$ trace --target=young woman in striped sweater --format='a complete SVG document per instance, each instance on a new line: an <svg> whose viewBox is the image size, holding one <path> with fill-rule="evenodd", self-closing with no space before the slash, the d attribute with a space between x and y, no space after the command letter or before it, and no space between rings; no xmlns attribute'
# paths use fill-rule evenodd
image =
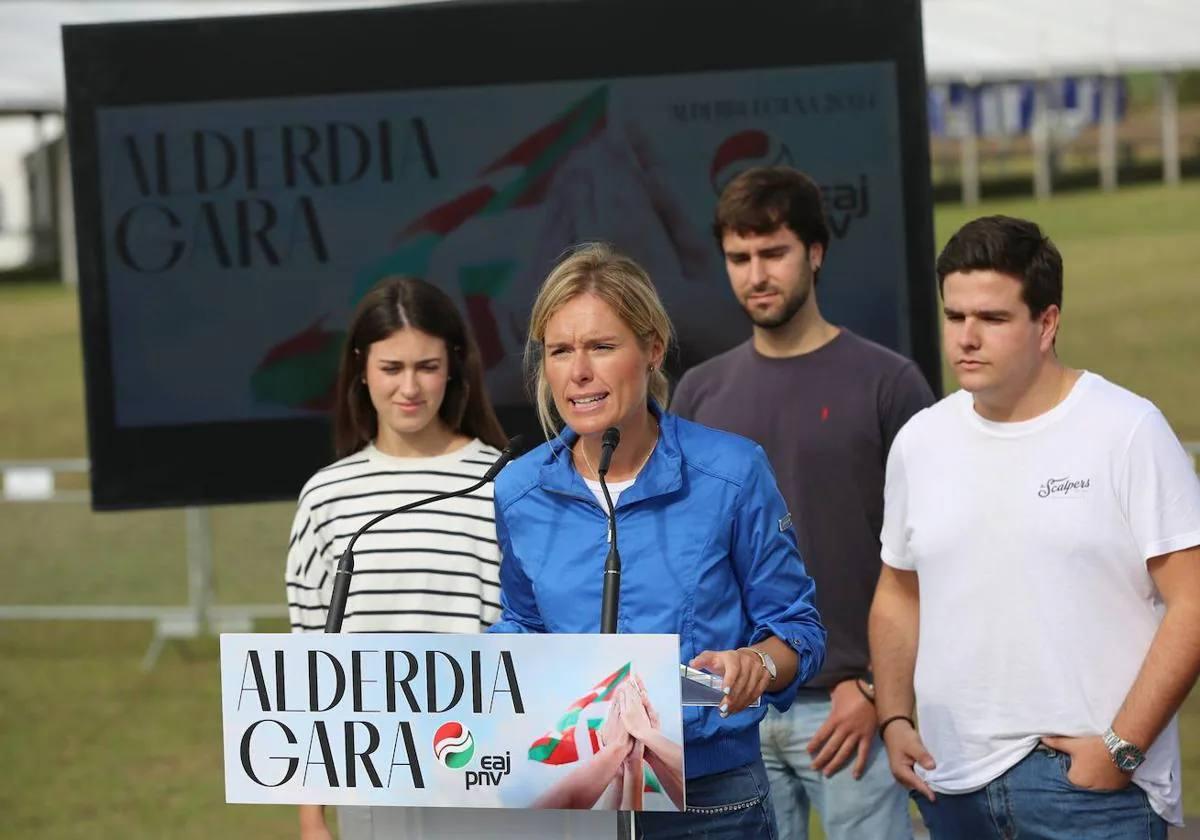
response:
<svg viewBox="0 0 1200 840"><path fill-rule="evenodd" d="M292 531L285 572L291 627L298 632L323 631L337 560L353 533L372 516L413 500L474 484L498 456L506 438L486 395L479 352L451 298L434 286L412 278L390 278L380 282L361 301L351 323L340 361L333 416L336 462L318 471L303 487ZM355 542L356 565L342 628L344 632L481 632L499 617L498 554L491 484L476 492L385 520ZM410 816L404 809L338 808L342 840L390 836ZM301 838L323 840L330 837L322 806L301 806Z"/></svg>

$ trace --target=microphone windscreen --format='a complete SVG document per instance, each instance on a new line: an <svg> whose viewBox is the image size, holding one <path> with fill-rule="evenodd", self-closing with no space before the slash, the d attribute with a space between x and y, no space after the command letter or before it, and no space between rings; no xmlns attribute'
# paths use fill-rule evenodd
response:
<svg viewBox="0 0 1200 840"><path fill-rule="evenodd" d="M518 434L509 440L499 456L481 479L481 484L493 481L502 469L519 455L524 444L524 436Z"/></svg>
<svg viewBox="0 0 1200 840"><path fill-rule="evenodd" d="M609 469L614 451L620 440L620 433L618 428L614 427L610 427L603 433L601 454L597 474L601 477L607 473Z"/></svg>
<svg viewBox="0 0 1200 840"><path fill-rule="evenodd" d="M602 439L602 446L614 449L617 447L620 441L620 430L616 427L609 427L604 433Z"/></svg>

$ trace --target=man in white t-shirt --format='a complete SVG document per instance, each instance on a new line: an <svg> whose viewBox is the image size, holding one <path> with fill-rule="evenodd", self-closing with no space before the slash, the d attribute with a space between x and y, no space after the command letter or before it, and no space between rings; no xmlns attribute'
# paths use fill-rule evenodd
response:
<svg viewBox="0 0 1200 840"><path fill-rule="evenodd" d="M935 838L1163 838L1167 823L1181 824L1180 759L1175 714L1200 671L1200 480L1162 414L1150 402L1096 375L1063 367L1054 350L1062 299L1062 261L1057 249L1032 222L997 216L969 222L950 240L936 264L945 310L944 348L963 389L916 415L900 432L891 448L886 476L881 573L869 621L881 729L894 776L911 790Z"/></svg>

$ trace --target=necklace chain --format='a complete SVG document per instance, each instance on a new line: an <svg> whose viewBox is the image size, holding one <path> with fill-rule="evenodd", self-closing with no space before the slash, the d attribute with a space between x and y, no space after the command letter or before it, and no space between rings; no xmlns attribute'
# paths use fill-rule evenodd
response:
<svg viewBox="0 0 1200 840"><path fill-rule="evenodd" d="M659 428L656 423L654 439L644 459L634 472L635 478L645 466L656 447L659 436ZM587 454L586 448L580 440L579 450L589 470L598 480L599 476L598 471L593 467Z"/></svg>

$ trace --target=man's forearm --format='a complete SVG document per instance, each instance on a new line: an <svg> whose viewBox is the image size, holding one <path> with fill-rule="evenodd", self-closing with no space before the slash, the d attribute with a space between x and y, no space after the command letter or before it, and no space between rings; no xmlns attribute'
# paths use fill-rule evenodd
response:
<svg viewBox="0 0 1200 840"><path fill-rule="evenodd" d="M682 746L672 741L662 734L660 730L656 729L644 734L645 759L654 771L669 798L682 810L683 806L683 751Z"/></svg>
<svg viewBox="0 0 1200 840"><path fill-rule="evenodd" d="M588 761L582 763L541 795L531 807L537 809L590 809L604 792L615 776L628 752L628 748L617 748L605 746Z"/></svg>
<svg viewBox="0 0 1200 840"><path fill-rule="evenodd" d="M902 571L884 565L876 590L869 617L870 652L875 680L877 717L881 722L898 715L910 716L913 712L915 700L913 686L913 679L919 631L919 592L915 573Z"/></svg>
<svg viewBox="0 0 1200 840"><path fill-rule="evenodd" d="M1200 547L1193 547L1149 559L1147 568L1167 608L1135 680L1111 726L1117 735L1145 750L1154 742L1182 703L1200 671Z"/></svg>
<svg viewBox="0 0 1200 840"><path fill-rule="evenodd" d="M662 734L661 730L651 729L642 739L648 753L652 753L668 764L681 770L683 766L683 748Z"/></svg>
<svg viewBox="0 0 1200 840"><path fill-rule="evenodd" d="M1180 604L1168 608L1135 681L1112 724L1113 730L1122 738L1146 750L1156 740L1171 718L1178 710L1200 673L1200 605Z"/></svg>
<svg viewBox="0 0 1200 840"><path fill-rule="evenodd" d="M622 799L622 806L634 811L639 811L643 809L644 801L644 758L643 751L635 748L626 761L623 779L624 791Z"/></svg>

